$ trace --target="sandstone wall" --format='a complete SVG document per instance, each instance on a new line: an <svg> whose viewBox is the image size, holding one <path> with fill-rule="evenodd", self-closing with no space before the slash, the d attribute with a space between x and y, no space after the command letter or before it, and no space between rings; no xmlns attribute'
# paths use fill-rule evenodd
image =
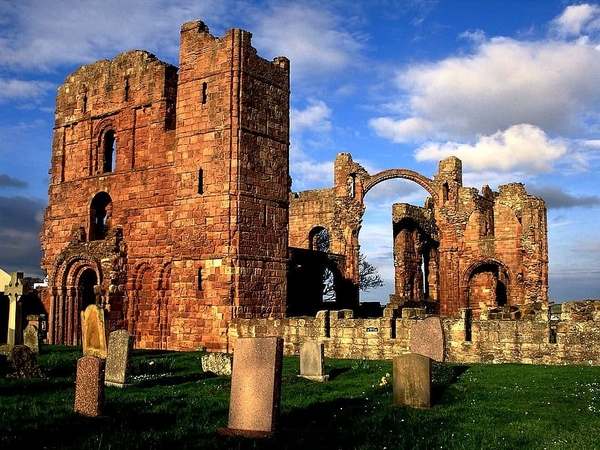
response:
<svg viewBox="0 0 600 450"><path fill-rule="evenodd" d="M540 303L527 312L527 317L516 318L499 314L490 319L487 315L470 320L470 333L468 318L442 318L445 360L454 363L514 363L559 365L564 364L579 364L600 365L600 301L570 302L563 304L563 318L551 322L547 307ZM315 340L324 343L325 355L332 358L375 359L388 359L410 351L412 342L421 338L415 335L415 325L423 321L425 314L413 309L405 309L403 318L386 317L367 319L354 319L351 310L333 311L321 311L314 317L303 317L280 319L235 319L229 324L230 350L234 350L236 337L276 336L284 338L284 350L287 355L298 355L301 343L307 340Z"/></svg>

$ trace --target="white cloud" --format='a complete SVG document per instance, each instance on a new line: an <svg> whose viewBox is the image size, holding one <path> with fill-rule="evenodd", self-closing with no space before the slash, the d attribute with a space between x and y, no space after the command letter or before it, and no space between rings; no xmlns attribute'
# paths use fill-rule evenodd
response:
<svg viewBox="0 0 600 450"><path fill-rule="evenodd" d="M564 155L567 149L566 145L561 140L548 138L544 131L534 126L526 124L521 124L510 127L506 130L497 132L489 136L481 136L474 145L456 142L436 143L428 143L420 147L415 153L416 159L420 161L438 161L449 156L455 156L463 161L463 166L469 170L480 170L493 169L499 171L506 171L517 170L527 173L548 172L552 170L553 162Z"/></svg>
<svg viewBox="0 0 600 450"><path fill-rule="evenodd" d="M81 64L102 58L110 57L127 50L141 48L153 52L160 50L166 52L158 57L177 63L179 43L179 28L182 23L197 19L203 19L210 27L212 22L217 26L226 15L231 2L224 0L220 2L189 2L182 0L169 1L159 0L147 0L143 3L112 0L101 1L91 0L74 3L68 0L54 0L50 3L33 0L21 0L17 2L4 2L0 4L3 14L3 22L11 25L0 28L0 65L27 69L50 70L62 64Z"/></svg>
<svg viewBox="0 0 600 450"><path fill-rule="evenodd" d="M306 130L317 131L329 131L331 128L330 115L331 117L331 110L324 101L309 98L307 107L303 110L292 108L290 114L291 114L290 125L293 133L299 133Z"/></svg>
<svg viewBox="0 0 600 450"><path fill-rule="evenodd" d="M257 22L254 26L253 33L257 46L272 54L287 56L292 62L291 77L299 79L310 76L313 80L316 74L323 75L334 73L339 73L360 59L355 57L363 47L362 36L354 34L343 27L341 19L329 10L325 4L321 4L318 8L297 3L289 5L276 6L266 15L264 9L257 11L255 17Z"/></svg>
<svg viewBox="0 0 600 450"><path fill-rule="evenodd" d="M0 78L0 104L9 101L25 101L36 100L47 93L53 86L51 83L40 81L29 81L14 79L4 79Z"/></svg>
<svg viewBox="0 0 600 450"><path fill-rule="evenodd" d="M580 36L584 33L592 33L600 30L600 9L597 5L583 4L568 6L563 13L553 20L552 24L560 36L568 37L576 37Z"/></svg>
<svg viewBox="0 0 600 450"><path fill-rule="evenodd" d="M369 120L369 126L380 136L386 138L396 143L411 142L421 140L423 136L427 136L432 137L436 135L436 128L435 123L419 117L414 117L398 120L388 117L380 117Z"/></svg>

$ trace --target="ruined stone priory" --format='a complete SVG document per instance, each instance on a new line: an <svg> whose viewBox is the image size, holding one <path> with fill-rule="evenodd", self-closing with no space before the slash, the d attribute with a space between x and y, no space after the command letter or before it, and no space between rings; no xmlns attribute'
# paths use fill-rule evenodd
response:
<svg viewBox="0 0 600 450"><path fill-rule="evenodd" d="M394 168L371 175L346 152L336 156L333 187L292 193L289 164L290 61L283 56L267 62L251 45L251 32L232 28L222 37L214 37L202 21L182 24L178 67L165 63L147 51L133 50L81 67L67 77L57 93L48 202L41 232L43 255L41 264L49 279L43 302L49 314L48 342L81 345L81 312L93 303L106 309L110 331L123 328L133 336L135 348L186 350L233 351L237 337L282 336L286 354L298 354L300 344L308 338L324 342L326 356L390 358L411 349L412 326L427 317L436 317L443 332L434 341L445 360L550 362L571 358L562 347L564 327L552 328L549 312L546 206L542 199L529 195L521 182L500 186L497 191L462 186L462 162L454 156L441 161L433 178L406 169ZM359 300L359 238L366 196L375 185L395 177L419 184L429 194L423 206L392 204L395 285L386 308L367 309ZM335 300L323 299L323 277L326 272L333 277Z"/></svg>

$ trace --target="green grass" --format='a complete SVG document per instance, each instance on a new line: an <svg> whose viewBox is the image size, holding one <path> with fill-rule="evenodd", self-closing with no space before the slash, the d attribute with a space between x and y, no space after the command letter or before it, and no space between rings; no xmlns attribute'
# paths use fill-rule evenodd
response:
<svg viewBox="0 0 600 450"><path fill-rule="evenodd" d="M381 386L381 378L392 371L391 361L325 360L330 381L323 383L298 378L299 360L293 357L284 358L281 411L277 433L273 439L251 439L219 435L218 428L227 426L229 403L230 379L202 373L200 352L134 351L132 385L122 389L110 387L106 389L103 416L98 418L87 418L73 412L76 362L82 351L74 347L53 346L44 348L38 359L48 378L30 380L0 379L0 449L302 449L600 449L600 368L583 366L465 365L434 364L435 408L424 410L392 405L392 383Z"/></svg>

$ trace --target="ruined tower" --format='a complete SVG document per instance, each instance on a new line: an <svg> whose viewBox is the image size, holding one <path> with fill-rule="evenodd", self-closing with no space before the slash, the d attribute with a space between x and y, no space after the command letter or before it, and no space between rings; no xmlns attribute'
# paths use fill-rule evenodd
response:
<svg viewBox="0 0 600 450"><path fill-rule="evenodd" d="M214 38L204 24L197 20L181 26L180 68L164 63L146 51L132 51L82 67L67 77L57 96L48 203L41 235L43 254L42 266L50 278L46 302L50 316L49 341L58 344L80 343L80 313L88 304L101 303L109 311L111 328L125 328L134 335L136 347L186 350L203 346L212 350L227 349L227 321L234 317L279 317L285 311L289 167L289 61L281 56L270 62L258 56L251 44L251 33L233 28L222 38Z"/></svg>

